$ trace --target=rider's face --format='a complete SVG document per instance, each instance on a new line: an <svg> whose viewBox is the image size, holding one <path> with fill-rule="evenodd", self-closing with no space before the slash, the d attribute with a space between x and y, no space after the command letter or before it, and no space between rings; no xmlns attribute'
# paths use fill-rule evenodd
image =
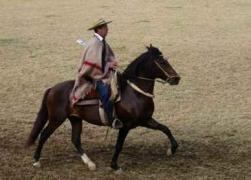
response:
<svg viewBox="0 0 251 180"><path fill-rule="evenodd" d="M97 29L97 33L104 38L107 36L108 32L108 26L106 25L103 26Z"/></svg>

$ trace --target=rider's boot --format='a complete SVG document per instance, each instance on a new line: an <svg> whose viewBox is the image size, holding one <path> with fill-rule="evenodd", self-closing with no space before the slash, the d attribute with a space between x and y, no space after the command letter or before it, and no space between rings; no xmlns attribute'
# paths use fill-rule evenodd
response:
<svg viewBox="0 0 251 180"><path fill-rule="evenodd" d="M123 127L123 122L117 118L113 116L113 103L110 101L109 101L107 106L108 107L104 108L107 114L108 119L109 123L110 126L115 129L119 129Z"/></svg>
<svg viewBox="0 0 251 180"><path fill-rule="evenodd" d="M114 104L113 102L109 100L109 86L104 83L101 81L97 81L96 84L96 89L98 92L102 103L105 111L107 115L109 123L110 126L115 129L119 129L123 127L123 123L118 119L113 117L113 108Z"/></svg>

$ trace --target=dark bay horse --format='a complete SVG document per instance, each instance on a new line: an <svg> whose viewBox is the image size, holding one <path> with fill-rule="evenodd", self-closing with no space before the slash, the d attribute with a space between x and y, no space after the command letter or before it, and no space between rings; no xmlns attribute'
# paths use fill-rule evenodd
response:
<svg viewBox="0 0 251 180"><path fill-rule="evenodd" d="M178 146L176 141L168 127L159 123L154 119L152 117L154 110L153 93L156 78L160 78L171 85L177 85L180 80L179 76L165 58L158 48L152 46L147 47L147 51L134 60L119 77L121 92L121 101L115 104L115 107L118 118L123 122L124 127L120 129L118 135L114 153L112 159L111 165L112 169L119 170L120 168L117 163L118 157L122 149L126 137L130 130L139 126L161 131L168 136L171 143L170 153L174 154ZM70 120L72 127L72 141L85 164L87 164L90 170L96 170L96 165L89 159L81 145L82 119L90 123L97 125L103 125L98 112L98 105L88 106L83 106L71 107L69 97L74 84L74 80L70 80L58 84L46 90L43 98L41 107L39 111L31 132L26 144L27 147L33 145L39 134L40 134L38 145L34 155L34 166L40 166L39 161L43 145L49 137L67 118ZM72 115L73 110L76 115L78 116Z"/></svg>

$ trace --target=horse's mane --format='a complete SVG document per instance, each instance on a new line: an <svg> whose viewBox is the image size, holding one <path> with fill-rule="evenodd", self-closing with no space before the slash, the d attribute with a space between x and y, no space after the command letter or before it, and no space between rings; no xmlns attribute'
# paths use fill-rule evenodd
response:
<svg viewBox="0 0 251 180"><path fill-rule="evenodd" d="M163 54L157 49L159 48L153 47L151 44L150 47L146 47L147 49L147 51L143 53L139 56L127 66L127 67L119 78L121 89L121 90L125 90L124 89L127 84L126 80L128 79L135 78L138 74L140 68L142 64L151 59L150 57L157 57Z"/></svg>
<svg viewBox="0 0 251 180"><path fill-rule="evenodd" d="M150 53L146 52L142 54L129 64L125 70L124 69L123 75L126 76L135 76L139 73L138 72L140 65L148 59L147 56L148 58L149 54Z"/></svg>
<svg viewBox="0 0 251 180"><path fill-rule="evenodd" d="M128 76L137 76L138 74L139 69L141 65L141 64L150 59L149 57L157 57L163 54L159 51L159 49L155 47L154 48L151 44L150 47L147 47L147 51L143 53L128 65L126 69L124 70L123 75L123 76L127 77Z"/></svg>

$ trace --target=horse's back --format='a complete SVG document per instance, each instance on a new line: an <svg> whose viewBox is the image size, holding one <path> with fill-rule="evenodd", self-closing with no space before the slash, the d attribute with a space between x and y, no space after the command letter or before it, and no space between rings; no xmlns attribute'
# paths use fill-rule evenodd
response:
<svg viewBox="0 0 251 180"><path fill-rule="evenodd" d="M69 81L65 81L57 84L50 88L50 92L49 94L51 95L61 97L59 98L66 97L67 95L67 100L73 88L74 84L74 80L67 80Z"/></svg>
<svg viewBox="0 0 251 180"><path fill-rule="evenodd" d="M71 89L70 90L73 88L74 84L75 81L73 80L67 80L69 81L64 81L57 84L50 88L55 90L58 91L63 91Z"/></svg>

